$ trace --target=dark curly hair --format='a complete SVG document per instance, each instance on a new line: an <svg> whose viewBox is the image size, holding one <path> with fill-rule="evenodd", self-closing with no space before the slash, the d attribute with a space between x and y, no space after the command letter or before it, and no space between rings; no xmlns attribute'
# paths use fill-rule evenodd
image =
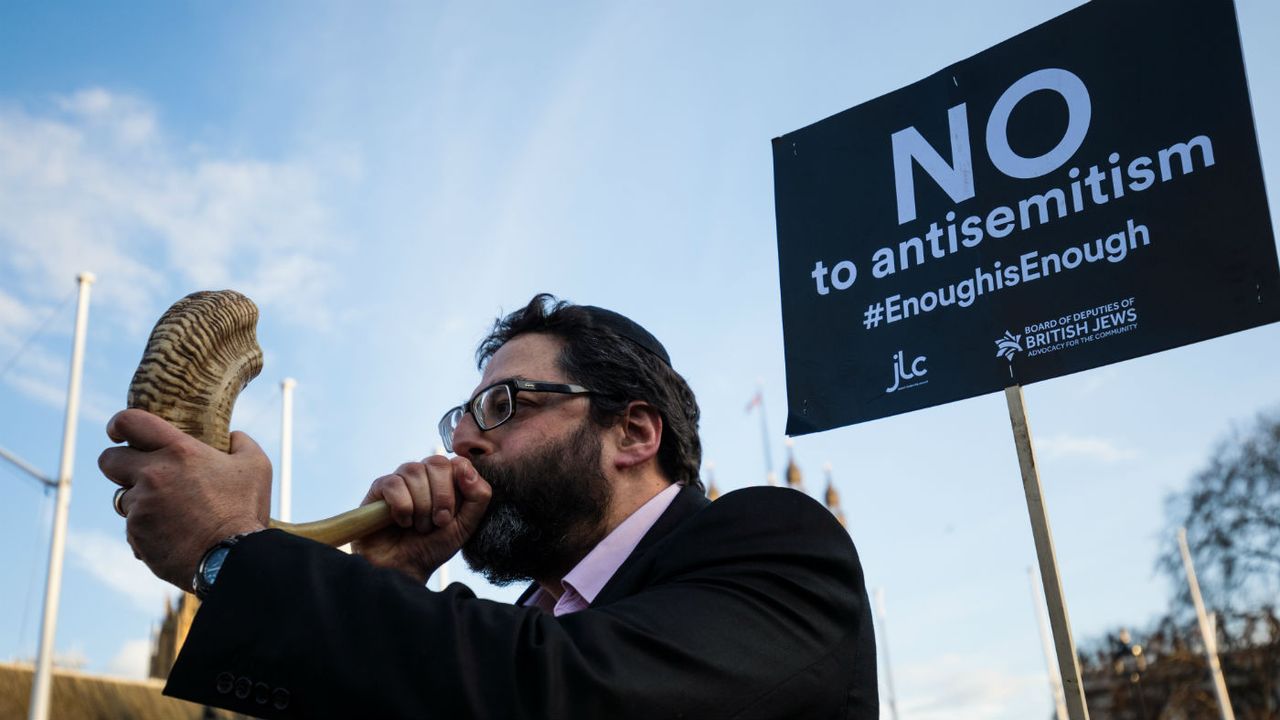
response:
<svg viewBox="0 0 1280 720"><path fill-rule="evenodd" d="M542 292L522 308L496 320L493 328L477 349L477 363L480 368L506 343L517 336L528 333L544 333L563 340L564 346L557 360L561 370L573 381L591 389L591 418L600 427L610 427L618 421L631 401L643 401L654 407L664 422L657 459L660 468L669 480L703 489L700 477L701 445L698 433L699 409L694 394L684 379L652 348L646 347L616 330L617 323L604 316L614 314L595 307L576 305Z"/></svg>

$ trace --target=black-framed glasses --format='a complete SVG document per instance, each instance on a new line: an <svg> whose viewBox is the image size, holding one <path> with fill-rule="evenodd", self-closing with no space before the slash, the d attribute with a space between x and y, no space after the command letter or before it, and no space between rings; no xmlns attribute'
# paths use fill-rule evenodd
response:
<svg viewBox="0 0 1280 720"><path fill-rule="evenodd" d="M505 423L513 417L516 405L515 400L519 392L543 392L574 395L590 394L594 391L575 384L532 381L520 379L509 379L495 383L480 390L465 404L453 408L446 412L439 422L438 428L446 452L453 452L453 434L467 412L471 412L480 431L491 430Z"/></svg>

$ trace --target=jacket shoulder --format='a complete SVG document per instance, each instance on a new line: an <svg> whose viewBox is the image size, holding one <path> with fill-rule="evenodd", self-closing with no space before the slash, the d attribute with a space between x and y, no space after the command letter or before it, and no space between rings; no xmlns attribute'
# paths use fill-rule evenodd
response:
<svg viewBox="0 0 1280 720"><path fill-rule="evenodd" d="M714 515L722 514L736 516L750 517L759 532L772 528L793 529L800 523L805 524L808 530L824 533L834 533L847 537L847 534L831 512L816 500L804 493L790 488L774 487L750 487L732 491L715 500L704 512Z"/></svg>
<svg viewBox="0 0 1280 720"><path fill-rule="evenodd" d="M774 561L789 563L805 557L820 558L848 567L861 568L850 534L825 507L804 493L789 488L769 487L751 487L727 493L687 518L658 545L659 554L671 552L676 558L704 562L714 558L722 561L738 559L756 563Z"/></svg>

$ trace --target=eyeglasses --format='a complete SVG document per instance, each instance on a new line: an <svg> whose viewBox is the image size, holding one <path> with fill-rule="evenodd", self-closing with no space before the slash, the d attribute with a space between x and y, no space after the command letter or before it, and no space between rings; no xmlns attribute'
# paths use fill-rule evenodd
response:
<svg viewBox="0 0 1280 720"><path fill-rule="evenodd" d="M439 422L438 429L446 451L452 453L454 432L468 411L472 414L481 432L491 430L509 421L513 416L516 408L515 399L519 392L543 392L574 395L593 393L581 385L532 381L517 379L508 379L486 387L477 392L466 404L455 407L446 412Z"/></svg>

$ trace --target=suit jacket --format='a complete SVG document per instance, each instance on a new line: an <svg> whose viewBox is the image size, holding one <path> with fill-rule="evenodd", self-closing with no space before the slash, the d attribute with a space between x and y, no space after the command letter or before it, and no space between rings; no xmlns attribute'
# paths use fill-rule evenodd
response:
<svg viewBox="0 0 1280 720"><path fill-rule="evenodd" d="M790 489L759 487L730 492L711 504L695 488L684 488L586 610L556 618L540 610L478 599L461 583L433 593L394 571L373 568L364 560L275 530L253 534L234 547L193 625L165 689L165 694L266 718L730 718L748 720L768 718L873 719L879 718L873 632L861 567L849 536L820 504Z"/></svg>

